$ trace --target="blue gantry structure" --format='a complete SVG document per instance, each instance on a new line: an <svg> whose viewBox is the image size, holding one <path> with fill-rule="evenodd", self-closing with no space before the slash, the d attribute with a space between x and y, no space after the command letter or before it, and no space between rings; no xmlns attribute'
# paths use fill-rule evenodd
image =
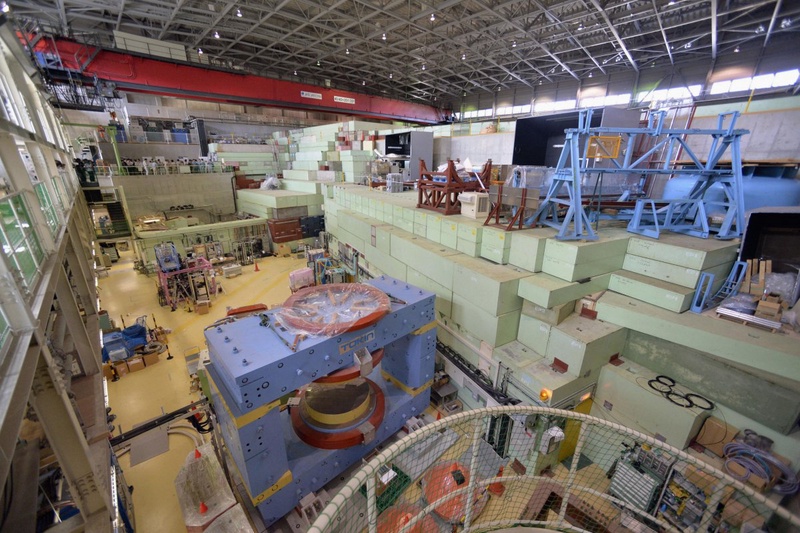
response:
<svg viewBox="0 0 800 533"><path fill-rule="evenodd" d="M716 129L672 129L665 126L666 112L650 113L646 128L591 127L592 109L579 113L578 127L565 130L566 139L547 195L538 208L525 222L528 227L537 223L557 228L559 240L596 240L597 236L584 205L583 185L590 182L601 183L605 174L625 174L643 177L659 175L697 177L687 197L676 199L637 198L633 211L623 212L613 218L629 220L628 231L656 238L663 229L707 239L713 231L718 239L732 239L740 236L744 228L744 204L740 139L750 131L735 128L739 112L724 113L719 115ZM695 136L711 137L705 157L699 155L689 138ZM710 227L707 215L712 207L725 213L720 226ZM653 145L643 153L635 154L637 141L642 136L654 137ZM714 184L720 184L724 193L722 200L714 200L706 194ZM652 157L659 153L659 161L653 165ZM681 159L676 161L679 152Z"/></svg>

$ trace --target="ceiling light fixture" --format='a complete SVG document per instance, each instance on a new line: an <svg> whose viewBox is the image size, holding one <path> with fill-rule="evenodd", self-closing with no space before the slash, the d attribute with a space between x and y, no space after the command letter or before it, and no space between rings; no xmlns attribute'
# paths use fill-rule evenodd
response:
<svg viewBox="0 0 800 533"><path fill-rule="evenodd" d="M297 70L294 70L293 75L296 76L297 76Z"/></svg>
<svg viewBox="0 0 800 533"><path fill-rule="evenodd" d="M584 30L584 26L582 22L580 22L578 27L578 31L580 31Z"/></svg>
<svg viewBox="0 0 800 533"><path fill-rule="evenodd" d="M386 41L385 40L387 39L386 34L387 33L383 33L382 36L382 40Z"/></svg>
<svg viewBox="0 0 800 533"><path fill-rule="evenodd" d="M423 71L426 70L426 66L424 63L421 68Z"/></svg>
<svg viewBox="0 0 800 533"><path fill-rule="evenodd" d="M433 13L431 13L430 20L432 22L436 21L435 20L435 14Z"/></svg>
<svg viewBox="0 0 800 533"><path fill-rule="evenodd" d="M542 79L541 81L540 79L538 82L538 85L542 85L543 83Z"/></svg>
<svg viewBox="0 0 800 533"><path fill-rule="evenodd" d="M237 9L236 16L240 18L244 16L243 15L240 9L238 7Z"/></svg>
<svg viewBox="0 0 800 533"><path fill-rule="evenodd" d="M588 77L591 78L593 77L593 72L589 72Z"/></svg>
<svg viewBox="0 0 800 533"><path fill-rule="evenodd" d="M365 86L366 85L366 81L364 80L362 80L362 86Z"/></svg>
<svg viewBox="0 0 800 533"><path fill-rule="evenodd" d="M755 29L755 33L758 34L763 33L765 30L764 26L761 24Z"/></svg>
<svg viewBox="0 0 800 533"><path fill-rule="evenodd" d="M389 75L389 79L393 79L393 73L390 73Z"/></svg>
<svg viewBox="0 0 800 533"><path fill-rule="evenodd" d="M318 66L321 66L321 64L320 60L317 60L316 65L316 66L320 67Z"/></svg>
<svg viewBox="0 0 800 533"><path fill-rule="evenodd" d="M202 55L203 53L203 52L202 48L198 48L198 54Z"/></svg>
<svg viewBox="0 0 800 533"><path fill-rule="evenodd" d="M464 60L466 59L466 54L464 53L462 53L461 59Z"/></svg>
<svg viewBox="0 0 800 533"><path fill-rule="evenodd" d="M221 38L220 37L220 35L218 31L215 31L214 33L214 37L217 39Z"/></svg>
<svg viewBox="0 0 800 533"><path fill-rule="evenodd" d="M791 18L785 18L781 21L780 25L781 29L786 29L788 28L792 25L792 21L793 22ZM7 7L7 3L5 7L4 5L4 11Z"/></svg>
<svg viewBox="0 0 800 533"><path fill-rule="evenodd" d="M685 49L690 49L692 47L692 43L691 42L687 42L684 46Z"/></svg>
<svg viewBox="0 0 800 533"><path fill-rule="evenodd" d="M7 2L3 2L2 5L2 11L3 13L7 13L10 11L10 7L8 3Z"/></svg>
<svg viewBox="0 0 800 533"><path fill-rule="evenodd" d="M512 43L512 48L516 48L517 47L517 43L518 42L514 41Z"/></svg>
<svg viewBox="0 0 800 533"><path fill-rule="evenodd" d="M734 53L739 53L740 51L740 47L737 45L734 50Z"/></svg>
<svg viewBox="0 0 800 533"><path fill-rule="evenodd" d="M349 55L350 53L349 48L346 48L346 52L345 50L346 55Z"/></svg>
<svg viewBox="0 0 800 533"><path fill-rule="evenodd" d="M676 4L676 1L675 0L671 0L668 2L668 6L672 6Z"/></svg>

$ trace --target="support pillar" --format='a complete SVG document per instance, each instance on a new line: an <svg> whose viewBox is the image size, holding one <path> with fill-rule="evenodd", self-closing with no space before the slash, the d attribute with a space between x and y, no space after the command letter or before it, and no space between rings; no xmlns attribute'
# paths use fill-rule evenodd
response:
<svg viewBox="0 0 800 533"><path fill-rule="evenodd" d="M101 483L93 470L89 447L58 375L55 365L47 347L31 345L31 349L39 349L39 355L32 386L30 402L36 412L68 483L74 500L82 515L87 522L91 519L110 525L111 511L110 491Z"/></svg>
<svg viewBox="0 0 800 533"><path fill-rule="evenodd" d="M59 269L56 293L62 316L67 322L68 330L73 340L79 361L86 375L95 374L101 372L101 358L98 348L99 340L90 339L81 315L65 271L63 267Z"/></svg>

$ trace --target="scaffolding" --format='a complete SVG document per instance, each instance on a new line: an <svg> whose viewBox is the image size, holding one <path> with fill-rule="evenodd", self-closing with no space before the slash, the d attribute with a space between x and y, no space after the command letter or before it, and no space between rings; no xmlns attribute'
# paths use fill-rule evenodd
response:
<svg viewBox="0 0 800 533"><path fill-rule="evenodd" d="M646 128L591 127L592 109L580 112L577 128L565 130L566 137L553 180L545 198L538 209L526 222L529 227L537 222L557 229L559 240L596 240L597 236L591 225L583 203L581 186L592 178L602 184L603 174L632 174L644 177L661 175L670 176L687 175L696 177L696 182L685 199L637 199L633 213L623 213L615 218L629 220L628 231L656 238L662 229L704 238L714 230L718 239L732 239L740 236L744 228L744 203L742 181L740 139L750 131L735 128L738 112L719 114L717 129L665 129L665 111L650 114ZM693 137L710 137L707 154L703 158L689 145L688 138ZM653 146L634 160L635 146L640 135L656 138ZM712 206L721 208L725 214L720 226L710 228L706 215ZM725 198L721 201L711 201L705 194L716 184L721 185ZM659 168L651 168L651 156L663 150L664 156ZM682 152L683 159L678 161L676 156ZM722 159L727 153L730 158L729 162Z"/></svg>
<svg viewBox="0 0 800 533"><path fill-rule="evenodd" d="M216 293L216 283L213 266L208 260L202 257L187 261L188 267L168 272L158 271L159 300L162 306L170 306L173 311L177 309L178 305L183 302L190 306L196 305L198 301L209 301Z"/></svg>

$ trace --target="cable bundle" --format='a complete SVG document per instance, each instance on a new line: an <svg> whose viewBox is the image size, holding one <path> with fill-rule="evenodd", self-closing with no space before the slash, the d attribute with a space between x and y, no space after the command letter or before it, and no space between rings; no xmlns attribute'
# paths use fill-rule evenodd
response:
<svg viewBox="0 0 800 533"><path fill-rule="evenodd" d="M681 407L688 408L696 407L705 410L713 411L715 408L715 404L706 398L697 394L691 393L683 394L673 389L677 383L673 378L663 375L659 375L655 379L651 379L647 382L650 388L660 393L665 398L672 403Z"/></svg>
<svg viewBox="0 0 800 533"><path fill-rule="evenodd" d="M723 449L725 457L725 469L731 476L740 481L746 481L752 474L769 481L773 491L782 494L795 494L800 488L800 482L795 472L786 465L767 452L739 442L732 442L725 445ZM745 475L737 475L730 469L729 464L737 464L745 470ZM774 476L771 466L778 470L779 474Z"/></svg>

